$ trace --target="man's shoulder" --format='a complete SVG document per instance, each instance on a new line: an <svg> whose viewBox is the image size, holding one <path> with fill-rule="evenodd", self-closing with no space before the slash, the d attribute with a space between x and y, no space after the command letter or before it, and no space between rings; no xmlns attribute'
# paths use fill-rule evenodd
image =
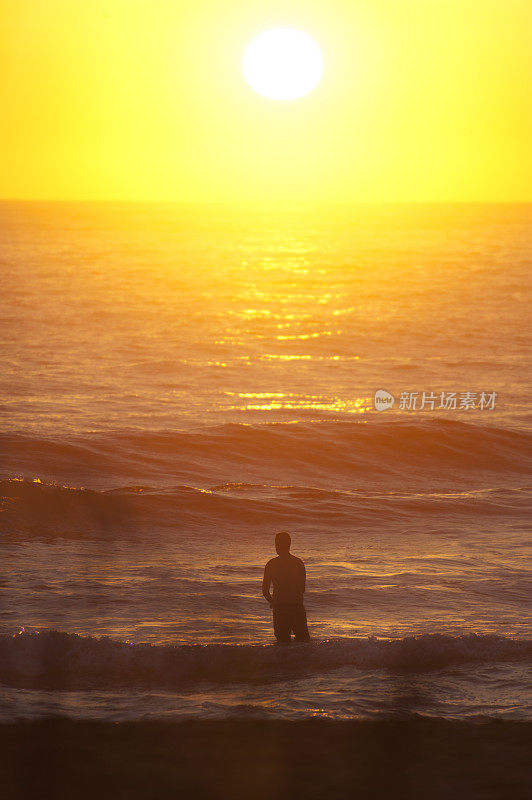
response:
<svg viewBox="0 0 532 800"><path fill-rule="evenodd" d="M278 561L278 557L274 557L268 561L265 567L265 569L268 569L274 566Z"/></svg>
<svg viewBox="0 0 532 800"><path fill-rule="evenodd" d="M298 565L303 567L304 566L304 562L298 557L291 554L292 559L296 562L297 562Z"/></svg>

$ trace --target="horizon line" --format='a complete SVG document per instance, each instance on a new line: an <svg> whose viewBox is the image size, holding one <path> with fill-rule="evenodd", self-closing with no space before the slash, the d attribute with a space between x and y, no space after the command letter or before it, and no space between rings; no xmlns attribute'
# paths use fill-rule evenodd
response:
<svg viewBox="0 0 532 800"><path fill-rule="evenodd" d="M483 200L410 200L406 199L398 200L324 200L274 201L241 199L217 200L151 199L99 198L70 198L0 197L0 203L37 203L100 204L133 204L217 206L233 206L244 205L248 207L288 207L378 205L521 205L532 204L532 198L525 199L499 200L495 199Z"/></svg>

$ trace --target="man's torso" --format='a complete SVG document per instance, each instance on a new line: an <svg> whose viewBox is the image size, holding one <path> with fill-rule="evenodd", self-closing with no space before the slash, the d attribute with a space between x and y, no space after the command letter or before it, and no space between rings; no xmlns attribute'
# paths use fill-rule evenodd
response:
<svg viewBox="0 0 532 800"><path fill-rule="evenodd" d="M303 604L304 578L304 569L303 562L298 558L290 554L286 556L279 556L270 560L267 565L267 569L271 578L273 585L273 602L275 606L282 605Z"/></svg>

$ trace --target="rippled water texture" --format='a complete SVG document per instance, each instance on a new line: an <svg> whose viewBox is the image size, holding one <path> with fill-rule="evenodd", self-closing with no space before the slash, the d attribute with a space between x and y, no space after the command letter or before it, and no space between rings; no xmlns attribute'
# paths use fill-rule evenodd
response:
<svg viewBox="0 0 532 800"><path fill-rule="evenodd" d="M236 422L351 417L365 413L377 387L398 394L404 391L495 391L501 394L489 419L522 421L529 409L524 373L528 365L526 343L529 324L526 289L530 270L530 205L433 205L361 206L348 209L252 214L243 209L168 206L27 204L1 204L2 227L4 428L43 431L129 428L154 429ZM460 412L443 412L455 419Z"/></svg>

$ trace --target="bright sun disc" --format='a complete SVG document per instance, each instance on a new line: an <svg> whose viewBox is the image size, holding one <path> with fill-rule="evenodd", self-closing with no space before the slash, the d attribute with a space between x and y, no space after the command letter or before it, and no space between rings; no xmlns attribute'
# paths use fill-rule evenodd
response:
<svg viewBox="0 0 532 800"><path fill-rule="evenodd" d="M253 39L245 50L243 58L243 70L247 83L259 94L270 99L289 100L303 96L315 88L323 74L323 61L321 51L312 38L302 31L286 28L279 28L262 32Z"/></svg>

